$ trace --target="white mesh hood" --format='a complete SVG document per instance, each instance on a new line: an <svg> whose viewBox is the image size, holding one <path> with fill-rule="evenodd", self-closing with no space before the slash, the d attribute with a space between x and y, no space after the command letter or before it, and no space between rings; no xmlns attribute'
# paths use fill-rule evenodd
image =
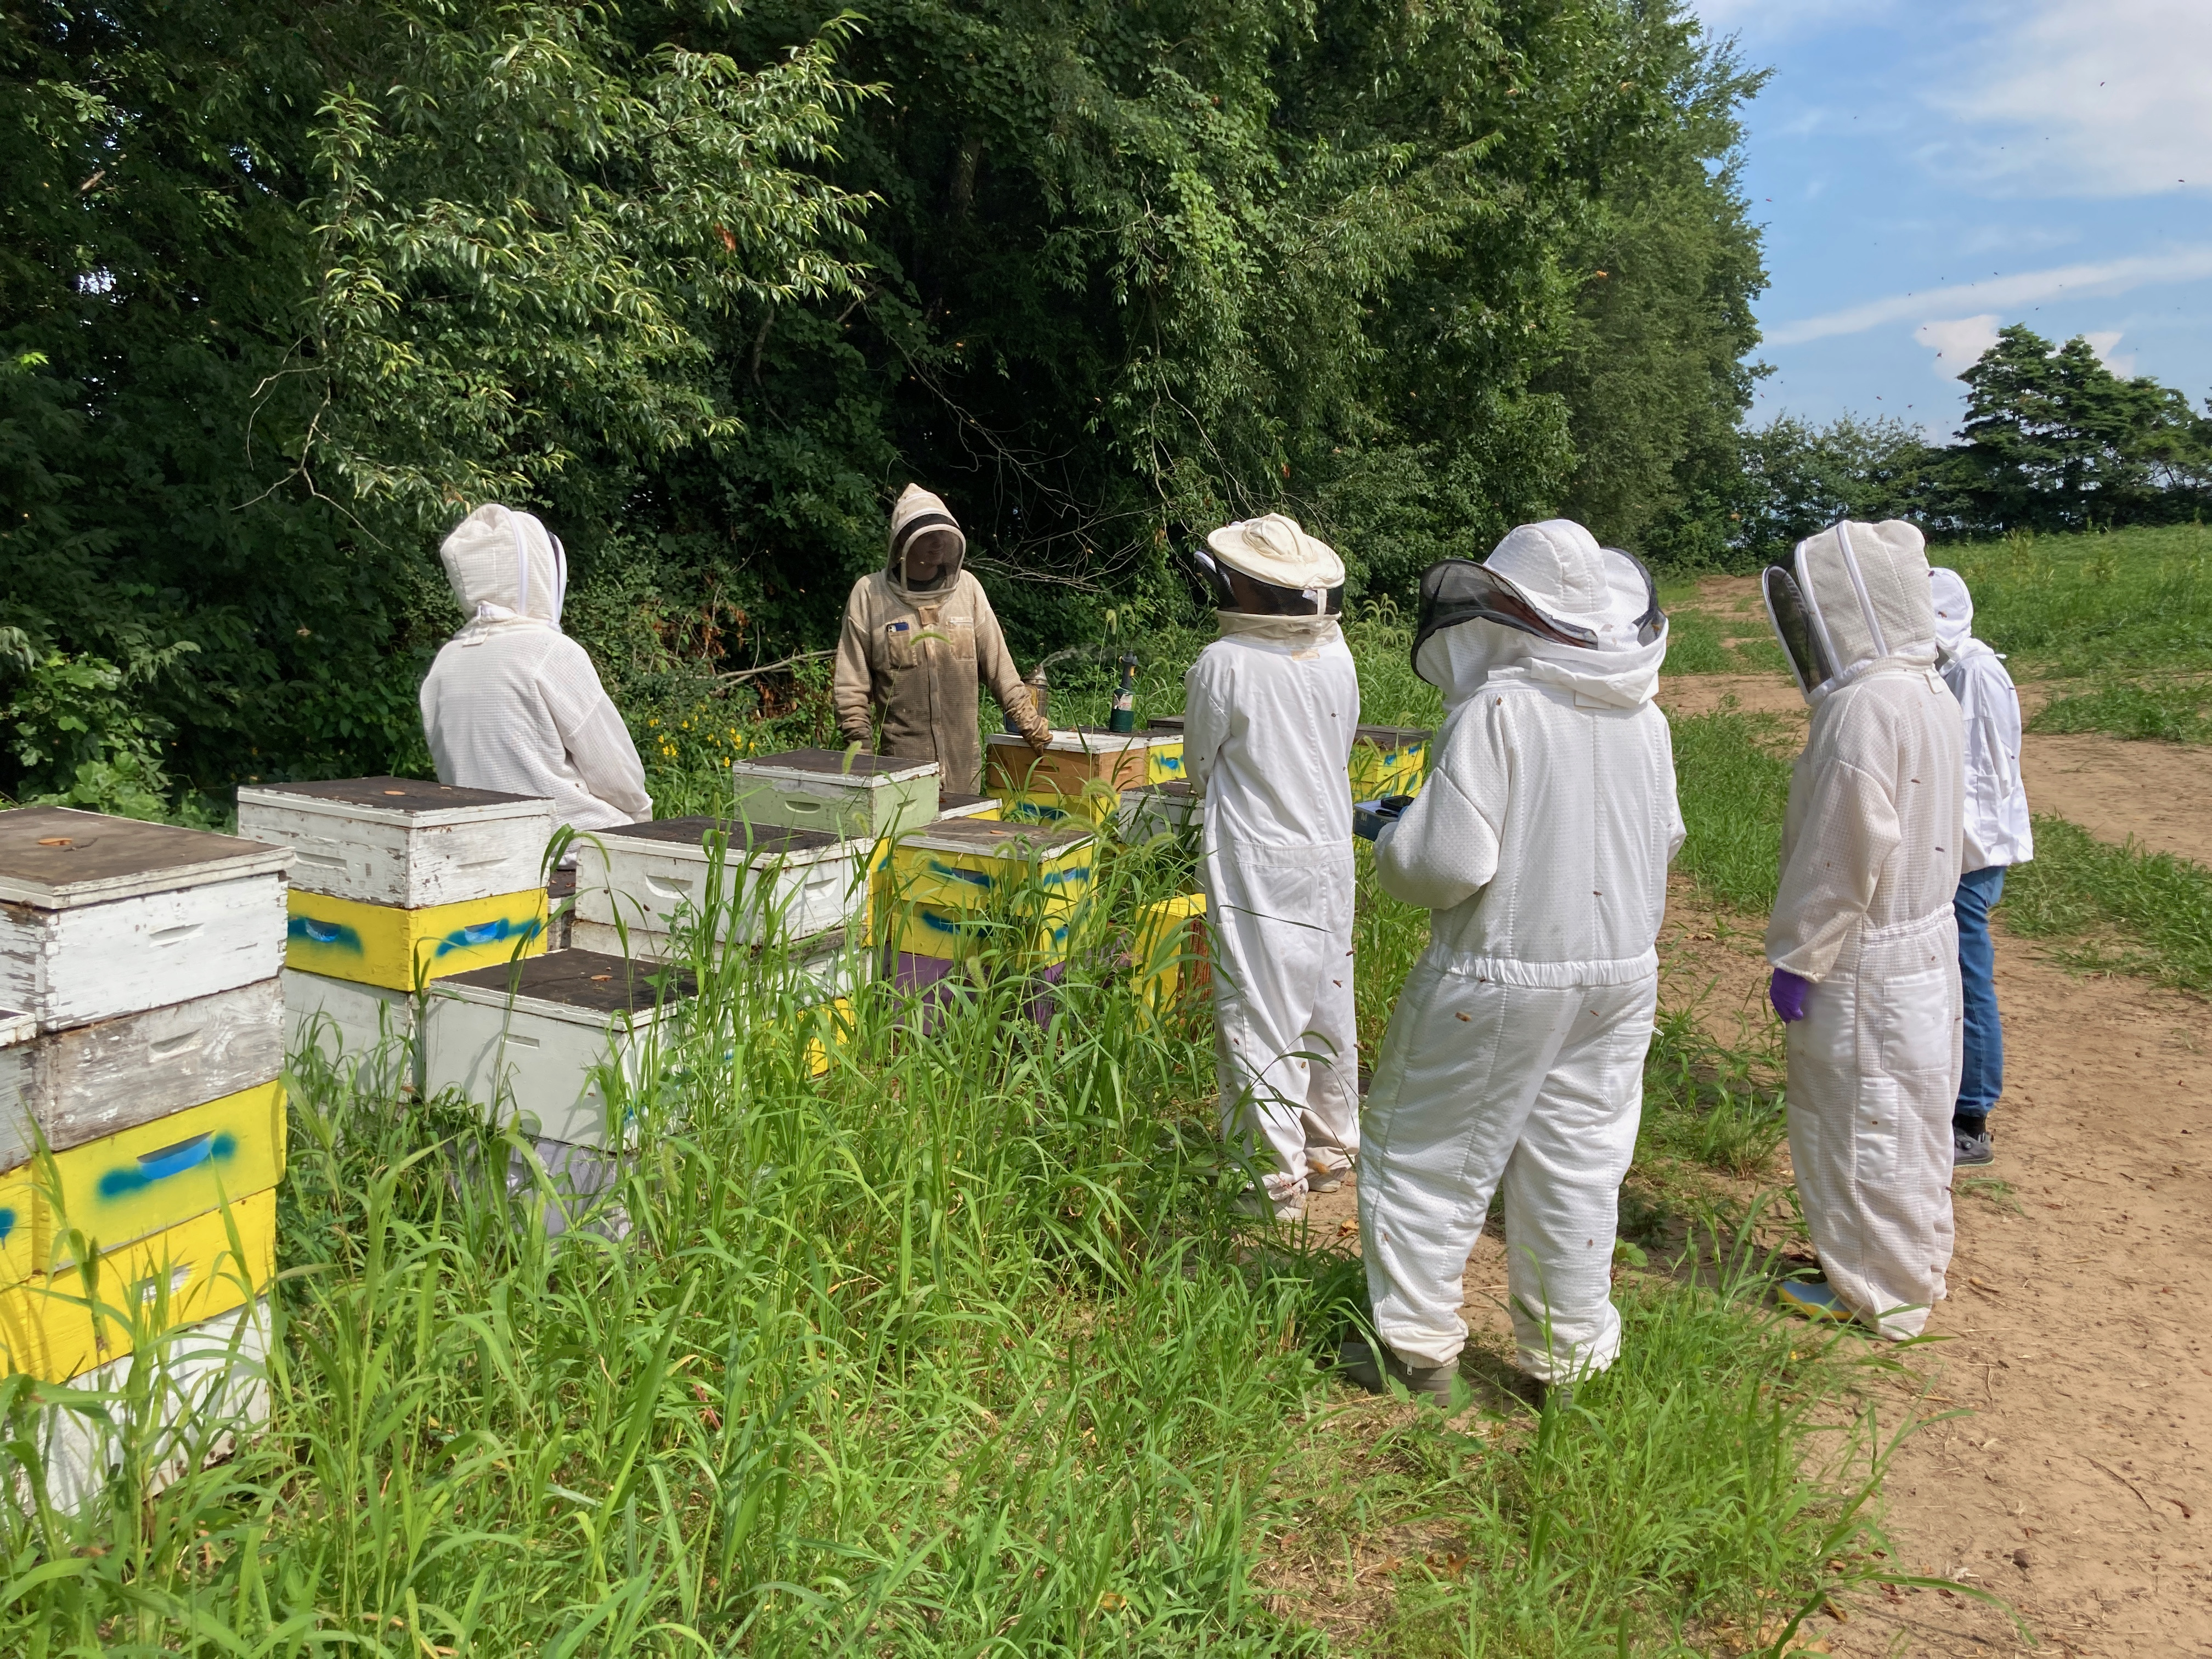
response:
<svg viewBox="0 0 2212 1659"><path fill-rule="evenodd" d="M565 598L567 571L564 549L535 516L490 502L472 511L447 538L440 551L452 592L471 623L532 622L558 629Z"/></svg>
<svg viewBox="0 0 2212 1659"><path fill-rule="evenodd" d="M1932 665L1937 656L1937 629L1923 538L1919 529L1903 520L1874 524L1843 522L1797 544L1790 568L1826 652L1831 677L1820 685L1806 687L1808 696L1848 683L1882 659Z"/></svg>

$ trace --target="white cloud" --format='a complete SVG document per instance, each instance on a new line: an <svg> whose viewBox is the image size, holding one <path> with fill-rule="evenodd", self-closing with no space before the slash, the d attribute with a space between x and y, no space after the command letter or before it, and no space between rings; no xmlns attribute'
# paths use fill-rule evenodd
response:
<svg viewBox="0 0 2212 1659"><path fill-rule="evenodd" d="M2115 355L2114 349L2123 337L2123 331L2116 331L2088 332L2083 337L2104 366L2115 374L2124 378L2134 376L2136 358L2132 353L2124 356Z"/></svg>
<svg viewBox="0 0 2212 1659"><path fill-rule="evenodd" d="M1990 131L1939 143L1929 155L2008 194L2129 197L2181 189L2212 189L2212 98L2206 95L2207 64L2212 63L2212 6L2201 0L2008 0L1985 11L1979 36L1945 67L1928 100L1937 108Z"/></svg>
<svg viewBox="0 0 2212 1659"><path fill-rule="evenodd" d="M1978 361L1985 351L1996 343L2001 319L1996 312L1954 319L1924 322L1914 331L1914 338L1936 353L1935 371L1939 379L1954 379Z"/></svg>
<svg viewBox="0 0 2212 1659"><path fill-rule="evenodd" d="M1861 332L1891 323L1979 307L2003 313L2063 295L2072 297L2117 294L2148 285L2191 281L2212 276L2212 246L2201 246L2166 253L2080 264L1881 298L1823 315L1780 325L1766 332L1765 343L1779 347Z"/></svg>

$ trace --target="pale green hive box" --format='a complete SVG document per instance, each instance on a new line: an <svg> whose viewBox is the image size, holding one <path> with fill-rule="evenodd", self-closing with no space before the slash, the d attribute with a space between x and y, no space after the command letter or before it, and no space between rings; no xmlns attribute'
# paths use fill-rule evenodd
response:
<svg viewBox="0 0 2212 1659"><path fill-rule="evenodd" d="M940 768L939 763L817 748L733 762L734 810L739 822L823 831L841 840L882 841L937 820L939 813Z"/></svg>

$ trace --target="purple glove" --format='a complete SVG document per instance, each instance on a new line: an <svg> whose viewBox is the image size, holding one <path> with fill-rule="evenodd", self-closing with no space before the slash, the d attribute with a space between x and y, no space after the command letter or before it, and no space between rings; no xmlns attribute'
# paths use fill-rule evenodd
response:
<svg viewBox="0 0 2212 1659"><path fill-rule="evenodd" d="M1777 1013L1785 1024L1795 1023L1807 1017L1806 999L1813 982L1787 970L1777 968L1772 974L1770 985L1770 1000Z"/></svg>

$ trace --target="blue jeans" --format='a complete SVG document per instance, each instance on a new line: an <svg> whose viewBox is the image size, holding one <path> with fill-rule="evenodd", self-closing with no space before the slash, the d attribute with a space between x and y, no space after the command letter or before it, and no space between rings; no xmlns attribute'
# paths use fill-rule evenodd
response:
<svg viewBox="0 0 2212 1659"><path fill-rule="evenodd" d="M1992 1109L2002 1090L2003 1041L1994 984L1994 953L1989 917L2002 896L2006 866L1992 866L1963 874L1954 897L1964 1008L1964 1061L1954 1119L1979 1120Z"/></svg>

